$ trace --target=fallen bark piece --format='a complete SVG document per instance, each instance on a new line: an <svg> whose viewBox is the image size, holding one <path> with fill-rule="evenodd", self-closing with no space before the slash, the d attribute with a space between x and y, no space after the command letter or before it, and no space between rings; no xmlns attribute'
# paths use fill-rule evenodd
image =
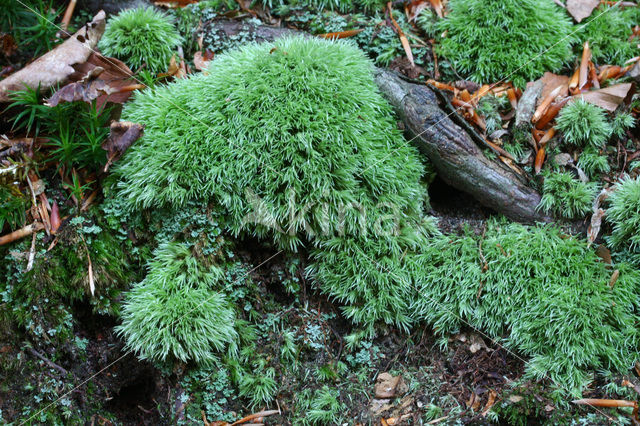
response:
<svg viewBox="0 0 640 426"><path fill-rule="evenodd" d="M39 86L43 90L47 90L59 84L65 83L75 71L73 65L85 62L95 48L105 29L105 13L101 11L87 24L66 41L54 49L48 52L30 64L0 82L0 102L11 102L10 91L24 90L25 86L34 89Z"/></svg>
<svg viewBox="0 0 640 426"><path fill-rule="evenodd" d="M7 244L25 237L32 234L32 233L37 232L44 229L44 225L40 222L35 222L4 236L0 237L0 246Z"/></svg>
<svg viewBox="0 0 640 426"><path fill-rule="evenodd" d="M463 128L453 122L451 118L440 108L436 94L428 86L409 83L393 72L378 69L374 72L376 81L382 93L400 116L412 141L421 151L427 155L436 168L440 177L451 186L471 194L482 204L515 220L528 223L541 221L546 222L552 219L536 209L540 201L540 194L526 184L523 179L506 166L487 158Z"/></svg>
<svg viewBox="0 0 640 426"><path fill-rule="evenodd" d="M536 108L537 101L541 96L544 85L544 81L540 79L527 86L517 106L516 111L515 127L528 129L530 127L531 120Z"/></svg>

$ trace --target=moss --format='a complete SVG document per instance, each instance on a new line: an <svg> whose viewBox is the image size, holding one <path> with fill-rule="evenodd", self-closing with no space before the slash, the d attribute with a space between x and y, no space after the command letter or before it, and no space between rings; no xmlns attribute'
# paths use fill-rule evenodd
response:
<svg viewBox="0 0 640 426"><path fill-rule="evenodd" d="M495 222L489 224L485 236L481 240L468 236L451 242L446 238L422 254L430 261L429 269L418 278L418 297L412 309L436 328L439 333L455 332L463 325L468 324L505 343L511 349L532 358L527 364L527 375L536 379L550 378L562 391L579 394L590 380L589 371L600 368L624 371L636 362L640 333L635 325L640 319L640 308L637 297L640 281L640 272L624 264L615 265L620 274L613 288L609 284L612 272L583 241L563 235L557 228L546 226L528 228L521 225Z"/></svg>
<svg viewBox="0 0 640 426"><path fill-rule="evenodd" d="M577 179L569 172L559 172L555 173L547 171L543 172L544 180L542 192L542 197L538 208L548 213L552 213L559 217L571 219L584 217L591 209L592 203L598 190L596 182L583 182Z"/></svg>
<svg viewBox="0 0 640 426"><path fill-rule="evenodd" d="M379 94L373 80L371 64L358 49L347 43L297 37L281 39L272 44L255 44L218 56L208 73L139 94L124 110L123 119L146 124L145 136L129 149L114 171L119 179L117 196L125 199L131 207L180 206L190 200L213 200L225 208L229 219L229 229L236 234L247 231L261 237L271 237L281 247L298 248L304 238L314 238L319 235L356 234L364 227L374 225L367 218L375 218L390 211L413 215L421 212L426 194L420 182L423 169L418 152L405 141L395 126L390 107Z"/></svg>
<svg viewBox="0 0 640 426"><path fill-rule="evenodd" d="M600 148L605 145L612 133L612 128L608 121L605 110L582 99L577 99L562 109L556 121L556 127L563 133L564 141L574 145L581 146L590 145L595 148Z"/></svg>
<svg viewBox="0 0 640 426"><path fill-rule="evenodd" d="M372 238L358 237L347 237L333 238L322 242L312 254L313 262L307 270L307 274L315 279L321 290L335 300L346 305L342 309L346 316L354 322L366 328L367 335L371 336L375 334L373 326L379 322L397 326L407 330L415 318L408 306L415 290L415 280L426 268L424 260L415 254L429 245L429 236L439 233L433 223L427 222L421 225L415 223L410 227L403 227L400 235L376 236Z"/></svg>
<svg viewBox="0 0 640 426"><path fill-rule="evenodd" d="M37 251L32 270L26 271L26 260L7 253L5 259L5 267L0 273L1 280L0 291L6 304L1 306L0 310L6 310L16 322L35 338L62 342L69 338L73 329L72 305L79 301L88 301L96 312L112 315L118 313L118 305L114 302L128 283L137 277L135 270L135 256L125 255L120 243L109 230L104 230L96 224L101 223L99 218L90 216L94 219L82 226L71 225L64 228L58 236L58 243L49 251L45 251L50 242L44 242L39 238L36 245ZM89 285L89 265L88 255L90 257L95 288L95 296L91 296ZM26 244L21 250L27 254L30 248Z"/></svg>
<svg viewBox="0 0 640 426"><path fill-rule="evenodd" d="M614 191L609 197L609 202L610 206L606 211L606 218L613 226L613 231L610 238L611 245L616 248L625 248L636 252L640 252L640 177L632 178L626 177L614 186Z"/></svg>
<svg viewBox="0 0 640 426"><path fill-rule="evenodd" d="M513 81L516 86L523 87L527 82L538 78L546 71L557 71L571 58L571 23L567 16L550 0L451 0L449 4L450 11L444 20L440 21L438 28L440 33L447 32L438 49L440 54L450 61L458 72L479 83L493 83L504 79Z"/></svg>
<svg viewBox="0 0 640 426"><path fill-rule="evenodd" d="M122 60L134 70L146 64L149 70L156 73L166 71L175 49L184 41L167 15L150 7L124 10L108 21L105 31L98 45L102 53L106 56L112 56Z"/></svg>
<svg viewBox="0 0 640 426"><path fill-rule="evenodd" d="M600 173L607 173L610 171L610 167L606 151L602 152L593 147L589 146L580 154L578 161L578 165L590 178L594 178Z"/></svg>
<svg viewBox="0 0 640 426"><path fill-rule="evenodd" d="M219 282L224 276L224 272L217 266L206 267L200 263L186 245L178 243L162 244L155 252L153 261L149 265L149 272L144 280L127 293L122 310L122 324L115 329L125 339L127 347L136 353L142 359L161 361L177 359L186 362L191 360L202 363L211 363L217 359L217 355L225 350L232 354L237 350L238 335L235 326L235 311L224 294L215 290Z"/></svg>
<svg viewBox="0 0 640 426"><path fill-rule="evenodd" d="M576 47L575 52L579 54L585 41L589 42L593 61L601 65L607 64L622 65L628 60L638 55L637 42L628 40L632 34L632 27L638 23L632 11L625 11L623 7L601 5L586 19L578 27L578 36L581 42ZM635 6L627 9L636 9Z"/></svg>

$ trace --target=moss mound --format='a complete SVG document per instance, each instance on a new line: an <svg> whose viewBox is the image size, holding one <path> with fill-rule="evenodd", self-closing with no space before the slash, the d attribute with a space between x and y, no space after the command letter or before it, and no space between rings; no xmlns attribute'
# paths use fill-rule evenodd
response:
<svg viewBox="0 0 640 426"><path fill-rule="evenodd" d="M210 363L216 360L216 354L226 349L233 353L237 350L238 334L234 327L236 316L235 311L224 294L216 291L216 285L224 276L224 270L215 266L207 267L201 264L186 245L178 243L168 243L159 247L154 254L154 258L149 265L149 272L145 280L138 284L128 293L122 308L123 323L116 330L125 338L128 348L136 352L141 359L166 360L168 356L185 362L192 360L202 363Z"/></svg>
<svg viewBox="0 0 640 426"><path fill-rule="evenodd" d="M340 234L354 235L370 229L383 215L403 213L412 217L421 211L426 192L420 182L423 169L417 151L406 142L395 126L390 107L377 91L372 74L372 65L358 49L347 43L295 37L277 40L274 44L255 44L218 56L207 73L141 93L124 110L123 119L146 124L145 135L127 153L114 172L119 179L117 196L125 198L131 207L179 206L192 199L213 199L227 209L233 233L248 231L260 236L272 236L280 246L295 248L301 243L301 238Z"/></svg>
<svg viewBox="0 0 640 426"><path fill-rule="evenodd" d="M490 83L504 79L522 87L529 81L536 79L546 71L556 71L571 58L571 40L568 36L572 27L570 20L551 0L451 0L449 4L450 12L439 25L439 30L446 33L440 48L440 53L450 60L457 70L477 82Z"/></svg>
<svg viewBox="0 0 640 426"><path fill-rule="evenodd" d="M461 326L470 325L507 344L509 348L531 357L526 372L537 379L549 378L564 390L578 394L590 380L589 370L602 368L625 372L638 359L640 308L637 295L640 290L640 272L622 263L609 268L583 241L561 234L557 228L546 226L528 228L521 225L496 222L490 225L482 242L471 236L454 240L443 238L422 255L428 256L423 262L429 265L418 280L418 296L412 308L418 316L429 321L440 333L456 332ZM619 277L612 283L613 269L618 269Z"/></svg>
<svg viewBox="0 0 640 426"><path fill-rule="evenodd" d="M107 56L112 56L122 60L135 70L145 64L149 70L156 73L166 71L172 56L177 46L181 44L183 40L169 17L161 12L149 7L124 10L108 21L105 31L98 45L102 53Z"/></svg>

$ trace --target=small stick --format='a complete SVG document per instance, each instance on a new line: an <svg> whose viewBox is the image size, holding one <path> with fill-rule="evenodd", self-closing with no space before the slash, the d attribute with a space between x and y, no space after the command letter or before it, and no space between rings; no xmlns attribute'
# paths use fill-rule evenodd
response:
<svg viewBox="0 0 640 426"><path fill-rule="evenodd" d="M35 249L36 237L36 233L32 233L32 242L29 254L28 263L26 268L26 272L29 272L33 267L34 262L35 258Z"/></svg>
<svg viewBox="0 0 640 426"><path fill-rule="evenodd" d="M66 375L68 374L68 371L62 367L57 364L54 363L34 349L33 348L29 348L29 352L36 357L43 361L51 367L57 370L63 374Z"/></svg>
<svg viewBox="0 0 640 426"><path fill-rule="evenodd" d="M62 30L66 31L67 29L73 14L77 1L78 0L70 0L70 1L64 15L62 20L61 25Z"/></svg>
<svg viewBox="0 0 640 426"><path fill-rule="evenodd" d="M7 244L25 237L43 229L44 229L44 225L40 222L35 222L15 231L1 237L0 238L0 246Z"/></svg>
<svg viewBox="0 0 640 426"><path fill-rule="evenodd" d="M262 411L245 417L231 424L231 426L233 426L241 424L246 423L255 419L269 416L277 414L281 413L280 412L279 410L269 410L265 411Z"/></svg>

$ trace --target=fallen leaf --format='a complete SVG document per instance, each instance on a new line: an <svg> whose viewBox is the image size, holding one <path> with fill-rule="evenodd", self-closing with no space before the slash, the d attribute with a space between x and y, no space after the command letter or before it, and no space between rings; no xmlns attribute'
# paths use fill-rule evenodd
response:
<svg viewBox="0 0 640 426"><path fill-rule="evenodd" d="M184 64L181 60L180 64L177 62L176 55L173 55L171 58L169 68L166 73L162 73L157 76L162 77L187 78L186 72L184 68Z"/></svg>
<svg viewBox="0 0 640 426"><path fill-rule="evenodd" d="M101 95L97 98L97 106L99 110L106 102L123 104L131 95L131 91L145 87L139 83L132 77L133 73L123 62L117 59L104 56L94 52L89 57L86 62L74 66L76 72L70 77L74 81L78 81L84 78L96 68L102 68L103 70L100 74L100 79L104 81L109 87L109 94Z"/></svg>
<svg viewBox="0 0 640 426"><path fill-rule="evenodd" d="M155 6L170 8L183 8L191 4L197 3L200 0L168 0L164 1L152 1Z"/></svg>
<svg viewBox="0 0 640 426"><path fill-rule="evenodd" d="M488 400L481 414L483 416L481 417L486 417L489 412L494 405L495 405L497 397L497 392L492 389L489 390L489 395Z"/></svg>
<svg viewBox="0 0 640 426"><path fill-rule="evenodd" d="M413 0L407 7L408 13L407 11L407 16L409 23L415 20L425 8L427 8L428 4L426 0Z"/></svg>
<svg viewBox="0 0 640 426"><path fill-rule="evenodd" d="M534 166L535 173L536 175L540 173L545 157L545 147L543 146L538 149L538 150L536 154Z"/></svg>
<svg viewBox="0 0 640 426"><path fill-rule="evenodd" d="M542 117L544 115L551 104L558 96L564 96L569 88L564 84L558 86L549 93L540 103L538 107L534 113L532 119L532 123L537 123Z"/></svg>
<svg viewBox="0 0 640 426"><path fill-rule="evenodd" d="M193 61L196 69L200 71L207 69L211 60L213 59L214 55L212 51L207 49L203 52L198 50L194 55Z"/></svg>
<svg viewBox="0 0 640 426"><path fill-rule="evenodd" d="M441 0L430 0L431 5L439 18L443 18L444 17L443 8Z"/></svg>
<svg viewBox="0 0 640 426"><path fill-rule="evenodd" d="M402 30L395 20L393 16L391 2L388 2L387 5L389 11L389 15L391 22L395 29L395 30L399 37L404 50L407 57L412 66L415 66L412 51L408 40L404 34Z"/></svg>
<svg viewBox="0 0 640 426"><path fill-rule="evenodd" d="M622 83L616 85L575 95L574 98L580 97L585 100L585 101L598 106L610 112L614 112L627 96L632 87L632 83Z"/></svg>
<svg viewBox="0 0 640 426"><path fill-rule="evenodd" d="M612 288L613 288L619 277L620 271L617 269L613 271L613 272L609 282L609 287Z"/></svg>
<svg viewBox="0 0 640 426"><path fill-rule="evenodd" d="M66 102L83 101L89 103L96 99L102 94L108 94L109 86L102 80L97 78L105 69L99 67L94 69L80 81L68 84L53 94L44 104L50 107L54 107L62 102Z"/></svg>
<svg viewBox="0 0 640 426"><path fill-rule="evenodd" d="M354 29L356 30L351 30L336 32L326 33L317 35L317 37L328 39L341 39L351 37L356 35L365 30L363 29Z"/></svg>
<svg viewBox="0 0 640 426"><path fill-rule="evenodd" d="M583 46L583 51L581 59L579 70L579 80L578 89L582 90L585 86L587 84L589 72L589 63L592 56L588 41L586 41Z"/></svg>
<svg viewBox="0 0 640 426"><path fill-rule="evenodd" d="M590 16L595 8L600 4L600 0L567 0L566 5L567 10L576 22L580 23L584 19Z"/></svg>
<svg viewBox="0 0 640 426"><path fill-rule="evenodd" d="M0 35L0 44L2 47L2 53L7 57L11 56L17 51L18 47L13 36L10 34L5 33Z"/></svg>
<svg viewBox="0 0 640 426"><path fill-rule="evenodd" d="M569 81L569 77L563 75L559 75L549 72L545 72L543 76L540 79L543 85L541 94L538 98L538 105L545 99L549 96L549 95L555 88L559 86L568 85Z"/></svg>
<svg viewBox="0 0 640 426"><path fill-rule="evenodd" d="M586 405L600 407L637 407L637 402L633 401L621 400L595 399L583 399L571 401L575 404L580 405Z"/></svg>
<svg viewBox="0 0 640 426"><path fill-rule="evenodd" d="M601 258L604 262L610 265L612 262L611 252L610 251L605 245L601 244L595 250L597 256Z"/></svg>
<svg viewBox="0 0 640 426"><path fill-rule="evenodd" d="M592 215L588 229L587 234L588 245L590 245L594 242L597 237L599 233L601 228L602 220L605 214L605 210L598 207Z"/></svg>
<svg viewBox="0 0 640 426"><path fill-rule="evenodd" d="M51 208L50 222L51 224L51 234L56 234L61 224L61 219L59 213L59 209L57 204L54 200L54 202Z"/></svg>
<svg viewBox="0 0 640 426"><path fill-rule="evenodd" d="M105 11L101 11L87 24L66 41L37 59L33 62L0 82L0 102L7 102L11 100L9 96L10 92L24 89L25 86L35 89L39 86L43 90L49 89L68 80L70 75L75 72L73 65L85 62L103 34L105 26Z"/></svg>
<svg viewBox="0 0 640 426"><path fill-rule="evenodd" d="M125 151L130 146L143 135L144 126L139 124L125 121L111 123L110 134L106 141L102 144L102 148L108 152L108 161L104 168L105 173L113 162L118 160Z"/></svg>
<svg viewBox="0 0 640 426"><path fill-rule="evenodd" d="M374 388L375 392L375 398L382 399L387 399L395 397L398 389L402 380L402 376L393 376L386 372L382 372L384 373L379 374Z"/></svg>

